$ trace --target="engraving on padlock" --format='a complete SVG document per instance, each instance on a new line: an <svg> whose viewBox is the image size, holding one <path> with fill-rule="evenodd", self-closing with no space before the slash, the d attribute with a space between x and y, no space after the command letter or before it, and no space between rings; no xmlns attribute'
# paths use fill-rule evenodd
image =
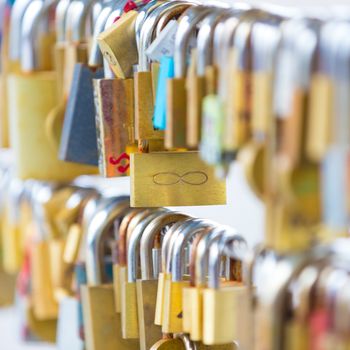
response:
<svg viewBox="0 0 350 350"><path fill-rule="evenodd" d="M216 178L213 169L200 160L197 152L157 152L145 154L131 154L131 206L136 207L172 206L183 205L200 205L221 204L225 203L226 199L225 181L221 181ZM158 193L158 197L150 196L151 189Z"/></svg>

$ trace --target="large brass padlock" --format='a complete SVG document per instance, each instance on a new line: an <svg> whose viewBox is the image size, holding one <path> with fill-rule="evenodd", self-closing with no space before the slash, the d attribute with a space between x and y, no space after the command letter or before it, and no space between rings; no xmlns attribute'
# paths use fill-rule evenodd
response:
<svg viewBox="0 0 350 350"><path fill-rule="evenodd" d="M191 205L201 205L226 204L226 189L225 182L215 178L214 170L200 159L197 152L153 152L155 153L131 154L131 207L151 207L168 206ZM159 194L156 196L150 196L151 192Z"/></svg>
<svg viewBox="0 0 350 350"><path fill-rule="evenodd" d="M197 6L189 8L185 11L181 18L175 41L174 61L175 67L175 78L168 80L167 127L165 133L165 148L180 148L186 147L186 127L187 105L186 77L187 65L187 61L186 57L187 53L187 48L190 42L190 38L193 34L197 24L211 11L208 7Z"/></svg>
<svg viewBox="0 0 350 350"><path fill-rule="evenodd" d="M9 109L11 124L11 138L16 160L16 174L21 178L33 178L47 180L67 181L83 173L90 173L95 171L89 167L83 167L64 163L58 160L56 150L53 146L45 126L49 112L58 104L56 89L56 74L52 71L34 71L39 68L37 59L38 53L33 46L38 36L38 30L37 21L45 16L47 9L42 3L36 10L36 15L32 11L36 4L30 4L22 22L27 25L23 29L21 67L27 73L12 74L8 77L9 99ZM30 97L27 91L31 91ZM25 106L25 112L21 111Z"/></svg>
<svg viewBox="0 0 350 350"><path fill-rule="evenodd" d="M136 280L136 285L138 309L139 332L140 342L140 349L145 350L150 348L161 336L161 328L154 324L154 318L156 305L158 282L158 275L153 266L153 253L155 249L160 253L161 247L155 247L160 240L161 230L168 225L172 225L176 222L180 222L188 218L187 216L182 214L165 212L166 213L159 214L146 228L141 238L140 250L141 272L141 279Z"/></svg>

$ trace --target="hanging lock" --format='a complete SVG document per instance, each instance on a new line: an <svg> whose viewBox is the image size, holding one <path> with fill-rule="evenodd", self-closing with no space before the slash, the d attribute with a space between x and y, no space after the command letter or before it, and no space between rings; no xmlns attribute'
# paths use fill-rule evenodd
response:
<svg viewBox="0 0 350 350"><path fill-rule="evenodd" d="M154 256L159 257L161 250L161 239L162 231L166 228L169 230L172 225L177 222L181 222L189 217L180 213L165 212L154 219L147 227L141 237L140 250L141 274L141 279L137 279L136 284L138 311L139 330L140 342L140 349L143 350L149 349L161 336L161 328L154 324L154 318L156 306L159 272L154 264L157 264L158 259L154 259Z"/></svg>
<svg viewBox="0 0 350 350"><path fill-rule="evenodd" d="M140 243L143 233L149 224L160 214L161 210L157 210L146 213L148 214L138 223L132 231L127 243L127 279L121 287L121 308L122 330L123 339L139 339L139 331L138 314L136 288L136 280L139 274L139 261Z"/></svg>
<svg viewBox="0 0 350 350"><path fill-rule="evenodd" d="M97 46L97 37L104 29L105 18L109 13L110 8L107 3L100 16L94 24L94 31L92 39L92 48L87 66L84 62L75 64L73 75L73 80L68 98L66 113L65 114L61 140L59 150L59 155L62 160L78 163L98 166L98 157L96 137L96 127L95 116L96 114L94 102L93 79L99 79L103 78L102 57ZM80 24L77 19L75 25ZM84 38L79 38L80 43Z"/></svg>
<svg viewBox="0 0 350 350"><path fill-rule="evenodd" d="M84 323L86 343L87 349L113 349L117 347L123 349L137 349L136 344L123 340L121 334L121 326L120 319L115 311L113 287L109 284L102 284L107 282L106 274L102 265L103 256L100 255L103 250L103 245L110 231L111 226L115 220L121 217L128 207L127 198L122 197L105 200L104 206L101 206L96 212L89 224L87 233L86 260L87 278L88 284L81 287L84 316Z"/></svg>
<svg viewBox="0 0 350 350"><path fill-rule="evenodd" d="M201 119L202 117L202 99L208 94L214 92L207 89L207 85L212 87L216 86L215 69L213 69L213 36L216 25L223 17L227 16L226 10L220 9L215 9L212 13L207 15L202 22L198 32L197 43L196 57L192 57L190 67L187 78L187 117L186 140L189 148L198 148L202 127ZM210 69L210 75L208 73Z"/></svg>
<svg viewBox="0 0 350 350"><path fill-rule="evenodd" d="M184 279L184 248L195 235L211 226L210 222L197 219L186 222L179 230L176 239L172 243L168 257L168 260L164 286L164 300L162 324L162 329L163 333L180 333L183 331L182 324L183 313L182 302L182 290L189 285L189 281Z"/></svg>
<svg viewBox="0 0 350 350"><path fill-rule="evenodd" d="M187 60L187 50L190 43L190 39L195 32L197 26L211 11L211 9L203 6L195 6L186 10L181 17L175 39L174 60L175 78L168 80L167 90L168 92L167 115L167 127L165 131L165 148L182 148L186 147L186 130L187 102L186 82Z"/></svg>
<svg viewBox="0 0 350 350"><path fill-rule="evenodd" d="M244 309L246 313L249 308L249 287L241 284L240 279L236 271L232 277L239 282L224 282L224 285L220 285L219 271L220 261L226 247L232 244L235 250L235 244L246 243L242 237L238 235L234 235L230 237L225 237L220 241L214 242L210 248L208 268L208 288L203 289L203 343L207 345L231 344L242 336L239 324L244 322L247 327L247 323L242 319L243 315L247 317L249 316L237 311ZM239 275L242 273L238 270Z"/></svg>
<svg viewBox="0 0 350 350"><path fill-rule="evenodd" d="M165 3L161 4L148 15L144 21L140 32L139 59L138 72L134 73L135 87L135 137L139 140L162 140L164 136L163 131L155 130L153 126L154 98L153 83L151 69L152 68L150 60L146 54L146 50L154 39L157 25L164 16L177 16L183 12L189 5L183 2L175 2L173 3Z"/></svg>

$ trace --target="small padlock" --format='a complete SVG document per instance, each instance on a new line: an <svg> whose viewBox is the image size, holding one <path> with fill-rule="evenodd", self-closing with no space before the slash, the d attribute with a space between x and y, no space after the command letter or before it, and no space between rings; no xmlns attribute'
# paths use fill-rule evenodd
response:
<svg viewBox="0 0 350 350"><path fill-rule="evenodd" d="M150 348L161 336L161 328L154 324L154 318L156 305L158 282L158 275L153 267L153 249L156 249L159 253L161 248L159 247L154 248L155 241L160 239L161 232L164 227L168 227L176 222L180 222L189 217L183 214L164 212L166 213L159 214L147 227L141 237L140 250L141 274L141 279L137 279L136 284L138 311L140 345L140 349L145 350Z"/></svg>
<svg viewBox="0 0 350 350"><path fill-rule="evenodd" d="M228 344L238 340L240 335L239 326L245 322L242 318L243 314L237 311L243 306L246 313L249 308L249 286L243 285L239 282L233 282L228 285L220 287L219 269L220 259L225 246L231 245L235 242L245 242L241 236L235 235L222 241L214 242L210 249L209 255L208 276L208 288L203 290L203 343L207 345L213 345ZM249 315L243 315L248 318Z"/></svg>
<svg viewBox="0 0 350 350"><path fill-rule="evenodd" d="M186 222L183 226L184 226L179 232L170 249L170 255L167 257L169 262L167 268L171 269L166 271L166 277L164 287L164 300L162 326L163 333L182 333L182 290L189 285L189 281L184 280L184 249L189 240L204 229L211 225L208 221L198 219L194 219Z"/></svg>
<svg viewBox="0 0 350 350"><path fill-rule="evenodd" d="M186 147L186 131L187 101L186 82L187 60L187 48L197 25L212 9L202 6L196 6L190 8L185 11L181 18L175 40L174 62L175 66L175 78L169 79L167 88L168 92L167 115L167 127L165 133L165 148L177 148Z"/></svg>
<svg viewBox="0 0 350 350"><path fill-rule="evenodd" d="M122 335L124 339L139 339L138 307L137 306L136 281L139 273L139 259L140 243L143 232L152 221L154 219L159 215L160 211L152 211L147 214L135 227L132 231L129 239L128 237L127 258L127 279L121 287L122 292L121 295L121 309L122 331Z"/></svg>

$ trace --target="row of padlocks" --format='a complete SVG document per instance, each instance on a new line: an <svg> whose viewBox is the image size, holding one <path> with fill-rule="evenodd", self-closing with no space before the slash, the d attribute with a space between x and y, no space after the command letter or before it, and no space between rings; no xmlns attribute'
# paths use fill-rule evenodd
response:
<svg viewBox="0 0 350 350"><path fill-rule="evenodd" d="M195 0L8 0L0 2L1 45L0 110L0 305L14 302L20 319L18 333L23 340L53 342L59 350L241 349L250 350L346 350L350 343L350 279L347 266L350 243L347 238L349 228L350 64L350 6L301 10L240 2L209 4ZM236 192L227 181L233 163L240 165L251 191L264 205L266 216L263 241L256 248L248 244L247 233L208 219L187 214L170 207L212 206L218 213L227 202L227 195ZM5 165L2 158L5 149L11 160ZM242 208L242 216L251 216Z"/></svg>

